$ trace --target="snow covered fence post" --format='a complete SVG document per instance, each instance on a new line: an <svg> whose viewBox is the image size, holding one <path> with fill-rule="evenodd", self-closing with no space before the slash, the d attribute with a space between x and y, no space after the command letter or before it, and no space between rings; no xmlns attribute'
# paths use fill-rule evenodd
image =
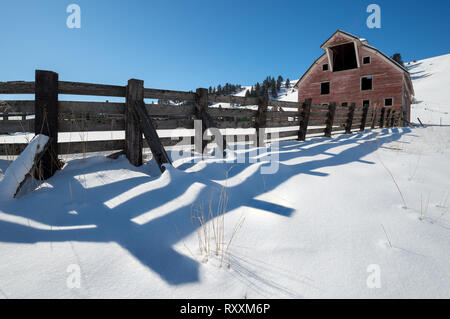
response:
<svg viewBox="0 0 450 319"><path fill-rule="evenodd" d="M138 119L134 117L133 110L136 106L136 102L140 102L144 103L143 93L144 87L144 83L142 80L130 79L128 82L126 94L125 123L125 154L130 163L135 166L141 166L143 162L142 156L143 142L142 131L141 131Z"/></svg>
<svg viewBox="0 0 450 319"><path fill-rule="evenodd" d="M360 130L361 132L365 131L366 124L368 115L369 105L364 105L363 108L362 118L361 123Z"/></svg>
<svg viewBox="0 0 450 319"><path fill-rule="evenodd" d="M299 107L299 121L300 119L299 127L300 125L298 136L298 141L305 141L309 122L311 107L312 103L312 99L306 99L301 108L301 110Z"/></svg>
<svg viewBox="0 0 450 319"><path fill-rule="evenodd" d="M49 137L50 141L45 153L41 156L36 173L36 178L45 179L52 177L59 168L58 153L58 74L54 72L48 71L36 70L35 75L35 134L37 135L42 134Z"/></svg>
<svg viewBox="0 0 450 319"><path fill-rule="evenodd" d="M331 138L332 129L334 121L336 110L336 104L335 102L331 102L329 105L329 110L328 112L326 125L325 132L325 137L327 137Z"/></svg>
<svg viewBox="0 0 450 319"><path fill-rule="evenodd" d="M356 106L355 103L352 103L349 107L349 111L347 115L346 129L345 134L350 134L352 133L351 129L352 130L353 121L355 109Z"/></svg>
<svg viewBox="0 0 450 319"><path fill-rule="evenodd" d="M264 96L259 98L257 115L255 121L256 138L257 144L256 146L259 147L263 144L264 144L265 132L265 128L267 120L267 112L269 101L269 99L267 95ZM261 140L261 134L263 135Z"/></svg>

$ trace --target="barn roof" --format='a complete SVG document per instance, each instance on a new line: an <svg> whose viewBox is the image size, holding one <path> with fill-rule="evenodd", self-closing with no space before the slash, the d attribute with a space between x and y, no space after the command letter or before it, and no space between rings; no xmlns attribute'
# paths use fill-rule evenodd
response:
<svg viewBox="0 0 450 319"><path fill-rule="evenodd" d="M388 56L378 49L370 45L366 39L362 39L354 35L347 32L340 30L338 30L326 40L321 46L323 50L326 46L326 44L332 40L337 34L341 34L354 40L358 41L361 45L374 51L379 54L383 57L389 62L398 68L407 73L410 83L411 81L408 69L403 66ZM298 81L294 86L294 87L298 88L298 86L301 82L307 75L318 61L324 57L325 53L318 58ZM412 83L411 86L412 88Z"/></svg>

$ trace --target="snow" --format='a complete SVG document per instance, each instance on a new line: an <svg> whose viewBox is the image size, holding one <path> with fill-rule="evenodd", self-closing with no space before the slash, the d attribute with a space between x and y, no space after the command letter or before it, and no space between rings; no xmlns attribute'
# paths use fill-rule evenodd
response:
<svg viewBox="0 0 450 319"><path fill-rule="evenodd" d="M234 151L225 159L204 158L193 161L180 158L162 174L158 174L152 161L136 169L123 157L113 160L101 156L67 161L65 168L33 192L18 199L0 200L0 298L339 298L450 298L450 212L449 158L450 154L449 80L450 54L410 64L418 104L412 106L412 119L419 117L427 127L381 129L350 135L339 135L332 138L311 138L304 142L283 142L257 154L251 149ZM224 221L224 242L234 241L224 259L211 253L207 259L199 250L199 225L192 220L197 207L216 210L224 192L228 201ZM80 288L71 288L68 283L74 265L80 266ZM369 288L367 282L372 270L379 269L380 288ZM271 164L280 166L276 174L261 175L261 169ZM235 156L244 156L246 163L236 163ZM245 218L241 228L233 235L241 219ZM0 168L5 169L5 162L0 162Z"/></svg>
<svg viewBox="0 0 450 319"><path fill-rule="evenodd" d="M25 149L17 159L11 163L7 169L4 176L0 182L0 189L2 190L0 194L0 200L11 199L15 194L21 182L24 181L25 177L29 172L34 165L34 161L36 154L39 154L44 148L48 141L48 137L40 134L33 138L30 142Z"/></svg>

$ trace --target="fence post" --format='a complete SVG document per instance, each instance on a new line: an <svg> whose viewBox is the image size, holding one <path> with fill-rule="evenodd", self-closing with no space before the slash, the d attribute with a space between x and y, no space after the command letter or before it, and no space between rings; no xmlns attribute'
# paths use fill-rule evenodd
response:
<svg viewBox="0 0 450 319"><path fill-rule="evenodd" d="M197 115L197 119L203 120L202 121L201 136L197 136L196 131L194 138L195 147L196 147L195 151L202 154L207 145L207 141L203 138L204 134L208 127L201 115L202 112L205 112L208 106L208 90L204 88L199 88L196 90L195 105ZM201 149L199 148L201 145Z"/></svg>
<svg viewBox="0 0 450 319"><path fill-rule="evenodd" d="M46 151L42 156L38 164L38 169L35 173L35 177L39 179L47 179L53 176L60 167L58 159L58 78L58 74L50 71L36 70L35 73L35 135L42 134L48 136L50 139L48 147Z"/></svg>
<svg viewBox="0 0 450 319"><path fill-rule="evenodd" d="M390 126L391 117L392 113L392 109L390 107L389 109L388 107L387 112L385 119L385 127L389 128Z"/></svg>
<svg viewBox="0 0 450 319"><path fill-rule="evenodd" d="M345 134L350 134L352 133L351 129L352 130L353 121L355 109L356 105L353 102L349 108L349 110L347 118L346 129Z"/></svg>
<svg viewBox="0 0 450 319"><path fill-rule="evenodd" d="M335 102L331 102L329 105L329 110L328 112L326 125L325 132L325 137L331 137L332 129L334 121L336 110L336 104Z"/></svg>
<svg viewBox="0 0 450 319"><path fill-rule="evenodd" d="M303 104L301 110L299 107L299 118L300 126L298 136L298 140L301 141L305 141L307 133L307 129L309 122L311 107L312 103L312 99L306 99L304 103Z"/></svg>
<svg viewBox="0 0 450 319"><path fill-rule="evenodd" d="M388 122L389 127L393 127L394 126L395 112L396 114L395 110L391 110L390 114L389 123Z"/></svg>
<svg viewBox="0 0 450 319"><path fill-rule="evenodd" d="M368 115L369 105L364 105L363 108L362 118L361 123L360 130L361 132L365 131L366 124Z"/></svg>
<svg viewBox="0 0 450 319"><path fill-rule="evenodd" d="M384 123L385 119L386 108L384 106L381 110L380 118L379 123L379 127L382 128L384 127Z"/></svg>
<svg viewBox="0 0 450 319"><path fill-rule="evenodd" d="M256 138L257 142L257 147L261 147L260 134L262 133L263 136L262 139L264 142L265 132L265 128L267 121L267 112L269 100L268 95L264 95L266 96L259 98L257 115L255 121Z"/></svg>
<svg viewBox="0 0 450 319"><path fill-rule="evenodd" d="M133 114L133 110L135 107L137 102L144 102L143 93L144 83L142 80L130 79L127 86L125 115L125 150L126 156L132 165L137 166L141 166L143 162L142 157L143 141L142 132L140 128L139 121Z"/></svg>
<svg viewBox="0 0 450 319"><path fill-rule="evenodd" d="M371 129L374 129L376 126L376 119L378 115L378 108L374 107L373 110Z"/></svg>

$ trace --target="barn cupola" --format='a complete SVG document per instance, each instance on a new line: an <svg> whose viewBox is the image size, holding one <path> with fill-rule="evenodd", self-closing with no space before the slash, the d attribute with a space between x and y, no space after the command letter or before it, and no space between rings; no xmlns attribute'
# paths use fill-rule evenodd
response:
<svg viewBox="0 0 450 319"><path fill-rule="evenodd" d="M343 31L338 30L323 44L322 44L321 48L326 51L328 58L329 64L329 68L331 72L337 72L347 70L355 69L360 67L359 56L358 51L358 47L361 43L360 39Z"/></svg>

